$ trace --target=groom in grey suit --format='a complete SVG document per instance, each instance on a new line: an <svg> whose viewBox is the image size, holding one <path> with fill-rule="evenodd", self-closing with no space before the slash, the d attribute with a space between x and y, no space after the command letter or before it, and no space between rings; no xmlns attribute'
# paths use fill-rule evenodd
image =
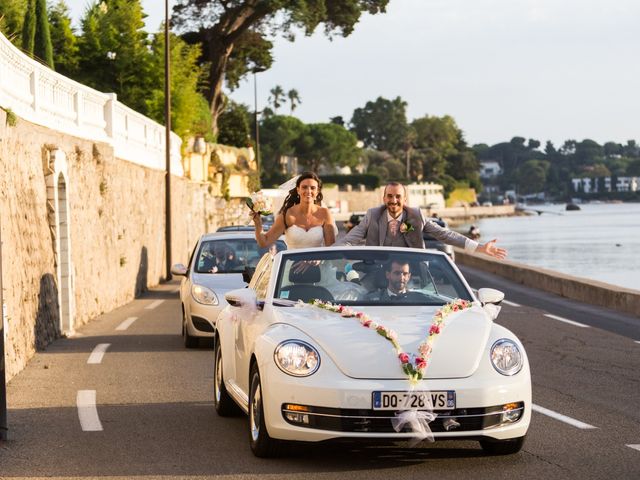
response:
<svg viewBox="0 0 640 480"><path fill-rule="evenodd" d="M506 250L495 246L495 239L482 245L456 232L441 227L425 218L419 209L406 206L406 188L401 184L394 181L386 185L383 196L384 205L369 209L362 221L345 236L336 241L335 245L359 245L363 244L369 246L393 246L417 248L425 248L423 237L423 232L428 234L445 243L462 248L469 252L480 252L501 259L506 258Z"/></svg>

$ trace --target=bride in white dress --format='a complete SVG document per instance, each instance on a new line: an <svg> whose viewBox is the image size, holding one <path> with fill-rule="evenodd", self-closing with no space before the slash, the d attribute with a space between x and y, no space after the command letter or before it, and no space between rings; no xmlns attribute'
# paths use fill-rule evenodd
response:
<svg viewBox="0 0 640 480"><path fill-rule="evenodd" d="M319 177L313 172L304 172L297 178L295 187L290 190L273 224L265 234L263 230L260 214L255 212L250 213L256 227L255 234L258 245L263 248L271 244L284 234L288 249L329 246L334 243L337 232L337 228L330 212L327 208L321 206L322 196L322 183Z"/></svg>

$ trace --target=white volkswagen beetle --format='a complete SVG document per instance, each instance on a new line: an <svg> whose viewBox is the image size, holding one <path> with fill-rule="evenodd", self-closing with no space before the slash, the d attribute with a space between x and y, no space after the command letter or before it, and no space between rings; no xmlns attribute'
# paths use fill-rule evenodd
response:
<svg viewBox="0 0 640 480"><path fill-rule="evenodd" d="M508 454L520 451L531 419L531 386L529 366L523 345L512 332L494 322L503 293L489 289L480 289L477 299L459 271L444 253L412 249L380 247L333 247L284 251L261 259L248 288L230 291L224 296L229 304L218 316L215 352L214 401L216 410L222 417L241 410L249 415L250 447L257 457L277 455L286 441L314 442L335 439L476 439L487 453Z"/></svg>

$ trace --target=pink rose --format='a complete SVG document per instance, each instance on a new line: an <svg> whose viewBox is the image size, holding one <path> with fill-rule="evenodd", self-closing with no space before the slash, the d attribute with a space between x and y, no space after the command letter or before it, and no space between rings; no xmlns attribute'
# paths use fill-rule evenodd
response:
<svg viewBox="0 0 640 480"><path fill-rule="evenodd" d="M440 333L440 326L435 324L430 327L429 334L431 335Z"/></svg>
<svg viewBox="0 0 640 480"><path fill-rule="evenodd" d="M421 370L426 368L427 366L427 362L424 358L420 357L417 357L415 361L416 367Z"/></svg>
<svg viewBox="0 0 640 480"><path fill-rule="evenodd" d="M406 364L409 362L409 356L408 354L403 352L399 354L399 358L401 362L401 363Z"/></svg>
<svg viewBox="0 0 640 480"><path fill-rule="evenodd" d="M356 315L356 317L361 318L365 316L364 312L357 312Z"/></svg>
<svg viewBox="0 0 640 480"><path fill-rule="evenodd" d="M366 320L362 323L364 327L365 327L369 328L372 322L372 321L368 319Z"/></svg>

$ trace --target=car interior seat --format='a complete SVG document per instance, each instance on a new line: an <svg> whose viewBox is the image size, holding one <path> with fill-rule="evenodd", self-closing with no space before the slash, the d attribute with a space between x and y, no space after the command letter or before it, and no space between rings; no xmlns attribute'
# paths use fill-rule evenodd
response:
<svg viewBox="0 0 640 480"><path fill-rule="evenodd" d="M300 300L308 302L314 299L331 302L334 302L334 297L326 288L315 284L321 280L321 274L319 265L306 265L303 267L300 262L296 262L291 268L289 272L289 280L292 284L281 289L280 298L285 298L296 301Z"/></svg>

